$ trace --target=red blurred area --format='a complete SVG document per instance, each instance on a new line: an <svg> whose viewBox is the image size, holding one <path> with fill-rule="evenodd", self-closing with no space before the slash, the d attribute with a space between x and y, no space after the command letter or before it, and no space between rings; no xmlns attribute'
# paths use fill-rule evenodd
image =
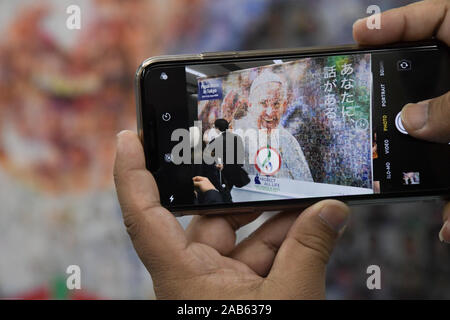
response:
<svg viewBox="0 0 450 320"><path fill-rule="evenodd" d="M115 134L124 128L133 129L135 124L133 80L136 67L147 57L162 53L169 41L189 25L187 6L199 6L204 1L172 1L164 2L137 0L126 1L110 0L92 1L93 8L91 12L93 18L84 23L73 46L66 48L59 44L52 33L45 31L44 23L53 10L48 4L36 4L23 8L13 20L4 40L0 42L0 66L1 70L0 85L0 163L9 173L42 192L58 193L65 192L83 192L110 187L112 182L112 166L114 155ZM168 20L175 23L160 23Z"/></svg>

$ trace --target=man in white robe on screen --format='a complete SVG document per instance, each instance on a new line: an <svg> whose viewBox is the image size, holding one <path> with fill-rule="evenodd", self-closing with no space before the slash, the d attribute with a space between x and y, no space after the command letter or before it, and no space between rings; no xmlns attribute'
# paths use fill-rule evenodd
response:
<svg viewBox="0 0 450 320"><path fill-rule="evenodd" d="M313 182L313 179L309 167L302 150L298 142L291 133L282 127L280 121L282 116L287 108L287 90L285 82L278 75L268 70L264 70L252 83L249 95L249 105L247 117L239 121L239 129L236 133L242 134L245 142L246 163L244 169L251 175L267 175L279 178Z"/></svg>

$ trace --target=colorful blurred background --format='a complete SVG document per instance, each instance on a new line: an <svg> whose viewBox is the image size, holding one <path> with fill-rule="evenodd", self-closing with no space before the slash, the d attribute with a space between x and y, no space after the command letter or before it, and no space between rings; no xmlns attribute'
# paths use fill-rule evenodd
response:
<svg viewBox="0 0 450 320"><path fill-rule="evenodd" d="M383 10L413 2L404 0L214 0L51 0L43 1L21 0L0 0L0 298L76 299L91 298L154 298L151 278L138 259L127 236L113 187L112 168L116 133L123 129L135 129L134 72L142 60L153 55L214 51L344 44L353 43L351 29L354 20L366 15L368 5L377 4ZM327 296L333 299L358 298L450 298L450 247L440 243L437 237L441 221L440 210L443 203L431 202L376 206L356 207L345 235L334 254L329 268ZM366 286L366 268L373 263L379 265L382 273L382 290L369 291ZM80 265L82 290L68 291L65 285L67 265ZM81 30L66 29L67 7L74 4L81 8ZM266 215L238 232L239 238L244 237L264 219ZM191 218L182 217L179 221L185 226Z"/></svg>

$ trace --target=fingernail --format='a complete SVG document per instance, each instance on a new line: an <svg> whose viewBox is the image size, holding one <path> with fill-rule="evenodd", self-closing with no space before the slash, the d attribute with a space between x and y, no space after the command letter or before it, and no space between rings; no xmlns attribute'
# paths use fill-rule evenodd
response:
<svg viewBox="0 0 450 320"><path fill-rule="evenodd" d="M366 19L367 18L361 18L357 20L353 23L353 29L355 26L356 25L359 23L360 23Z"/></svg>
<svg viewBox="0 0 450 320"><path fill-rule="evenodd" d="M119 134L118 132L116 136L118 137L122 135L123 134L129 130L123 130L119 132Z"/></svg>
<svg viewBox="0 0 450 320"><path fill-rule="evenodd" d="M326 206L320 211L319 216L324 222L334 230L339 233L346 225L348 220L349 214L348 210L343 210L345 209L335 206Z"/></svg>
<svg viewBox="0 0 450 320"><path fill-rule="evenodd" d="M413 104L411 103L404 106L401 113L401 119L404 126L408 129L414 130L418 130L424 127L427 121L428 117L428 112L429 100Z"/></svg>
<svg viewBox="0 0 450 320"><path fill-rule="evenodd" d="M439 237L440 241L445 243L450 244L450 243L449 239L445 240L443 235L445 231L449 236L450 234L450 225L448 219L444 224L439 233Z"/></svg>

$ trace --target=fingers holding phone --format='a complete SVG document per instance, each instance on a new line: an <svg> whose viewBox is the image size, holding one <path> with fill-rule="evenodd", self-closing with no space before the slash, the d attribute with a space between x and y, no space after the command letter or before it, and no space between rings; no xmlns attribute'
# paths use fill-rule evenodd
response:
<svg viewBox="0 0 450 320"><path fill-rule="evenodd" d="M427 0L381 13L381 28L372 30L367 28L367 19L359 19L353 26L353 36L357 43L365 45L381 45L394 42L422 40L434 37L450 46L450 0ZM443 143L450 143L450 91L445 94L418 102L405 104L401 112L402 124L410 136L425 140ZM450 222L448 222L450 214L450 203L443 212L444 224L439 234L439 239L446 242L450 242Z"/></svg>
<svg viewBox="0 0 450 320"><path fill-rule="evenodd" d="M353 27L353 34L355 39L359 44L368 45L381 45L394 42L407 41L414 41L428 39L435 37L450 46L450 24L449 1L445 0L429 1L421 1L407 6L394 9L383 12L380 18L382 28L369 30L366 25L367 19L358 20ZM402 123L409 134L415 137L426 140L445 143L450 143L450 94L448 91L446 94L426 100L405 105L402 111Z"/></svg>
<svg viewBox="0 0 450 320"><path fill-rule="evenodd" d="M410 103L404 106L402 110L402 122L405 128L411 136L422 139L442 143L450 143L450 92L447 93L439 97L416 103Z"/></svg>

